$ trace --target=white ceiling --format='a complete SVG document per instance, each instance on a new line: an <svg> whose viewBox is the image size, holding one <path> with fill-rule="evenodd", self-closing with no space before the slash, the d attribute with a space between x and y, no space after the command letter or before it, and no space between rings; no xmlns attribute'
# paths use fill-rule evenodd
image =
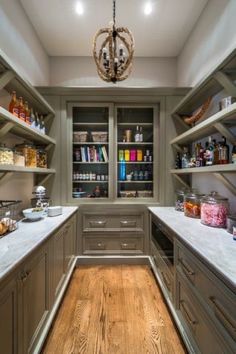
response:
<svg viewBox="0 0 236 354"><path fill-rule="evenodd" d="M118 26L126 26L132 31L135 41L135 56L162 57L177 56L180 52L185 42L198 19L208 0L160 0L150 1L153 6L153 12L148 16L144 15L143 9L148 0L116 0L116 21ZM91 52L93 37L97 30L107 26L112 17L112 0L80 0L84 7L84 14L80 17L75 11L76 0L20 0L45 49L50 56L92 56Z"/></svg>

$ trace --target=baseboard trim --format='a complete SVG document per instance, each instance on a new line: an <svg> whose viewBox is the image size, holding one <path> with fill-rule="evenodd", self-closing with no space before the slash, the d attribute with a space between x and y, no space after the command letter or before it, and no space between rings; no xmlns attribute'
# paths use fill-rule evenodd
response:
<svg viewBox="0 0 236 354"><path fill-rule="evenodd" d="M85 265L120 265L124 264L125 265L150 265L150 261L149 256L78 256L77 259L76 266Z"/></svg>

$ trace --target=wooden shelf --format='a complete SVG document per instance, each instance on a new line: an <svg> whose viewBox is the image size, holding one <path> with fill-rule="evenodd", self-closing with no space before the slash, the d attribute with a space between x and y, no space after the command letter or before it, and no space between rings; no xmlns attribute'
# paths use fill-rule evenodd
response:
<svg viewBox="0 0 236 354"><path fill-rule="evenodd" d="M73 162L73 164L107 164L110 162Z"/></svg>
<svg viewBox="0 0 236 354"><path fill-rule="evenodd" d="M149 145L153 145L153 142L118 142L118 145L139 145L137 146L142 145L142 146Z"/></svg>
<svg viewBox="0 0 236 354"><path fill-rule="evenodd" d="M228 88L230 87L227 83L227 78L230 80L234 80L236 77L236 70L235 72L236 64L236 49L234 49L220 65L219 65L209 74L196 86L193 88L175 108L172 113L172 115L178 114L179 115L186 115L190 114L204 103L208 97L214 96L216 94L224 88ZM225 75L226 80L222 81L219 76L223 77L218 73Z"/></svg>
<svg viewBox="0 0 236 354"><path fill-rule="evenodd" d="M192 168L178 169L174 169L170 170L171 174L183 174L202 173L208 173L217 172L221 173L232 172L236 172L236 164L227 164L223 165L218 165L199 167Z"/></svg>
<svg viewBox="0 0 236 354"><path fill-rule="evenodd" d="M0 49L0 74L4 74L8 75L9 79L5 81L7 83L3 86L8 92L12 92L14 89L17 93L17 97L22 96L24 101L28 101L31 106L41 114L46 114L50 113L51 117L55 116L55 112L53 109L41 95L27 80L17 73L17 71L14 65L4 52Z"/></svg>
<svg viewBox="0 0 236 354"><path fill-rule="evenodd" d="M89 122L83 122L79 123L73 123L73 126L96 126L94 127L99 126L108 126L108 123L99 123L93 122L95 123Z"/></svg>
<svg viewBox="0 0 236 354"><path fill-rule="evenodd" d="M149 183L153 183L153 181L151 180L144 180L140 181L142 180L138 181L130 180L132 181L125 180L127 181L118 181L118 183L136 183L134 184L139 183L144 183L142 184Z"/></svg>
<svg viewBox="0 0 236 354"><path fill-rule="evenodd" d="M136 161L136 162L125 161L126 164L153 164L153 162L140 162ZM117 161L117 164L121 164L120 160L118 163Z"/></svg>
<svg viewBox="0 0 236 354"><path fill-rule="evenodd" d="M236 102L228 107L218 112L212 116L190 129L178 136L170 141L170 144L178 144L182 145L184 144L188 144L201 139L202 138L210 135L220 130L223 126L218 127L217 125L223 121L229 126L236 125ZM233 136L230 140L234 139Z"/></svg>
<svg viewBox="0 0 236 354"><path fill-rule="evenodd" d="M0 173L11 172L19 172L28 173L45 174L55 174L56 172L56 170L55 169L43 168L33 168L25 167L10 165L0 165Z"/></svg>
<svg viewBox="0 0 236 354"><path fill-rule="evenodd" d="M99 180L101 181L95 180L94 181L88 180L74 180L71 182L76 183L102 183L100 184L104 183L108 183L108 181L103 181Z"/></svg>
<svg viewBox="0 0 236 354"><path fill-rule="evenodd" d="M0 137L4 136L6 133L10 132L18 136L31 141L39 143L48 145L51 144L55 145L56 141L52 138L48 136L43 134L32 128L26 123L22 121L18 118L16 117L5 109L1 107L0 108L0 122L2 125L0 129Z"/></svg>
<svg viewBox="0 0 236 354"><path fill-rule="evenodd" d="M73 145L108 145L108 142L73 142Z"/></svg>
<svg viewBox="0 0 236 354"><path fill-rule="evenodd" d="M152 127L153 125L153 123L143 123L139 122L135 123L130 123L126 122L128 123L119 123L117 124L118 128L120 126L135 126L148 127Z"/></svg>

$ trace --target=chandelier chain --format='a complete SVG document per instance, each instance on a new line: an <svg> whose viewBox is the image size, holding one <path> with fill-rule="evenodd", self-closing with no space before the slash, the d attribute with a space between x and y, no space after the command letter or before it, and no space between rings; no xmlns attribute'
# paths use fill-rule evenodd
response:
<svg viewBox="0 0 236 354"><path fill-rule="evenodd" d="M116 20L115 21L116 13L116 0L113 0L113 24L115 27L116 22L115 24Z"/></svg>

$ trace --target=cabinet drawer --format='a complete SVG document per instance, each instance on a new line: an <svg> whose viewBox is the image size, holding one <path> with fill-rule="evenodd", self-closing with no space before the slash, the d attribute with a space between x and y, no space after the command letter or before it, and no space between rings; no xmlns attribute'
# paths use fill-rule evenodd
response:
<svg viewBox="0 0 236 354"><path fill-rule="evenodd" d="M206 315L205 311L201 306L194 294L190 291L188 286L184 280L181 276L177 275L176 280L176 285L177 289L176 294L176 307L178 315L182 323L186 330L193 338L200 353L205 354L212 354L233 353L228 346L224 340L219 335ZM197 348L195 352L198 352Z"/></svg>
<svg viewBox="0 0 236 354"><path fill-rule="evenodd" d="M212 273L208 270L206 266L199 261L196 257L181 244L177 241L177 255L176 259L177 271L183 275L202 302L204 304L212 319L233 346L236 340L236 296L227 286Z"/></svg>
<svg viewBox="0 0 236 354"><path fill-rule="evenodd" d="M157 249L154 244L153 242L152 244L152 252L153 258L157 267L157 270L168 293L171 299L173 298L173 275L166 264L162 259Z"/></svg>
<svg viewBox="0 0 236 354"><path fill-rule="evenodd" d="M143 237L127 236L113 235L103 236L98 235L94 236L85 236L83 240L83 254L139 254L143 253Z"/></svg>
<svg viewBox="0 0 236 354"><path fill-rule="evenodd" d="M98 214L90 213L83 213L83 232L100 232L98 231L106 232L123 232L128 231L143 232L143 217L142 213L138 214L130 214L128 213L123 215L119 214L115 215L116 214L102 213Z"/></svg>

